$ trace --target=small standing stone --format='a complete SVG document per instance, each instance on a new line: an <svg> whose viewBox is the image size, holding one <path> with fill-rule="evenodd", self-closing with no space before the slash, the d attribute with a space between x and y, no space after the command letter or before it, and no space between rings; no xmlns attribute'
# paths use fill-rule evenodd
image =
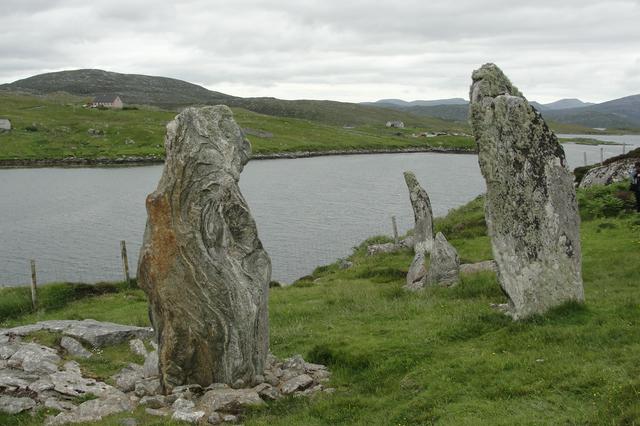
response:
<svg viewBox="0 0 640 426"><path fill-rule="evenodd" d="M414 250L416 254L424 252L430 253L434 241L433 222L433 218L431 205L429 197L427 193L420 185L414 173L410 171L405 171L404 176L405 182L408 188L412 207L414 214Z"/></svg>
<svg viewBox="0 0 640 426"><path fill-rule="evenodd" d="M449 243L440 231L436 236L431 255L430 265L426 278L426 285L438 285L451 286L457 284L459 280L459 275L460 263L458 254L455 248Z"/></svg>

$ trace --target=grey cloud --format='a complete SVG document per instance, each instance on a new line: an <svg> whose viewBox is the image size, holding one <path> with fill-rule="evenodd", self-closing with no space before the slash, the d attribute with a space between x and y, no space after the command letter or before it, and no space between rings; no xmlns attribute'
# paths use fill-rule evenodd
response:
<svg viewBox="0 0 640 426"><path fill-rule="evenodd" d="M357 101L408 94L419 99L435 95L466 96L471 70L488 61L498 62L530 98L548 101L561 97L580 97L586 100L604 100L639 92L637 74L640 57L640 6L638 1L551 0L518 3L505 0L431 0L407 0L400 2L313 0L288 1L262 0L153 2L116 0L90 2L75 0L21 1L5 0L9 13L0 16L0 82L56 69L100 67L115 71L166 75L203 84L214 90L231 89L241 96L268 95L286 98L318 97ZM608 84L593 85L594 76L603 77Z"/></svg>

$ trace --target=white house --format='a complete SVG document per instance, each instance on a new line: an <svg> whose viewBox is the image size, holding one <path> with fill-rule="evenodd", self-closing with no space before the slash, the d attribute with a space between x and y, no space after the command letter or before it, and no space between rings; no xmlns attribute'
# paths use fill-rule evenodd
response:
<svg viewBox="0 0 640 426"><path fill-rule="evenodd" d="M389 121L386 123L386 127L395 128L404 128L404 126L405 126L403 122L398 120L392 120L394 121Z"/></svg>
<svg viewBox="0 0 640 426"><path fill-rule="evenodd" d="M9 119L1 118L0 119L0 133L5 132L9 132L11 129L12 128L11 123Z"/></svg>
<svg viewBox="0 0 640 426"><path fill-rule="evenodd" d="M100 95L95 97L90 105L90 107L94 108L101 107L116 109L123 109L123 103L121 99L118 95Z"/></svg>

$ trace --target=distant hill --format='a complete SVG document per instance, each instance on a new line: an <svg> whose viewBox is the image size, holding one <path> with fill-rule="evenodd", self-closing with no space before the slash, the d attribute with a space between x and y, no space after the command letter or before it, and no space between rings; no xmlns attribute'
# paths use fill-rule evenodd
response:
<svg viewBox="0 0 640 426"><path fill-rule="evenodd" d="M406 101L399 99L384 99L373 102L361 102L362 105L378 106L387 108L392 107L410 108L417 106L429 106L452 105L467 105L468 101L462 98L448 98L450 99L428 100L422 100Z"/></svg>
<svg viewBox="0 0 640 426"><path fill-rule="evenodd" d="M578 99L574 98L567 98L565 99L561 99L557 101L547 104L543 104L544 109L551 110L559 110L573 108L580 108L595 105L594 103L584 102Z"/></svg>
<svg viewBox="0 0 640 426"><path fill-rule="evenodd" d="M598 104L584 102L578 99L562 99L551 103L543 104L534 101L530 102L544 117L552 122L582 126L589 128L600 128L630 130L640 129L640 95L635 95ZM424 117L431 117L454 122L466 122L468 113L468 102L460 98L430 101L419 101L408 102L397 99L381 100L367 105L378 105ZM427 105L418 105L419 102L430 104Z"/></svg>
<svg viewBox="0 0 640 426"><path fill-rule="evenodd" d="M636 129L640 129L640 94L618 99L598 104L576 108L571 108L556 110L544 111L543 116L558 122L577 124L595 128Z"/></svg>
<svg viewBox="0 0 640 426"><path fill-rule="evenodd" d="M0 85L0 89L20 90L40 94L59 92L66 92L74 95L91 97L104 94L118 94L127 104L137 104L152 105L164 108L187 105L197 103L203 104L228 102L233 96L211 91L203 87L183 81L170 78L131 74L124 74L94 69L77 70L57 72L42 74L16 81L10 84Z"/></svg>
<svg viewBox="0 0 640 426"><path fill-rule="evenodd" d="M352 103L318 100L284 100L273 98L243 98L209 90L201 86L171 78L131 74L124 74L93 69L75 70L49 73L38 75L6 84L0 85L0 90L17 91L39 94L66 92L73 95L91 97L103 94L118 94L126 104L151 105L166 109L175 109L191 105L224 104L234 107L240 107L267 115L305 119L333 125L359 125L384 123L390 120L401 120L408 126L424 127L439 130L458 129L462 126L428 116L419 116L408 112Z"/></svg>

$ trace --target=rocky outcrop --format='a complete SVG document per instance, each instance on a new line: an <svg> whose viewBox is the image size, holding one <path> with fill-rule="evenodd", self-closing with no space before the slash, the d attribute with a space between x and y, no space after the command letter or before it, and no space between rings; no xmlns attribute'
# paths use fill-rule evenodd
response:
<svg viewBox="0 0 640 426"><path fill-rule="evenodd" d="M405 182L408 188L411 203L414 214L414 249L415 253L422 252L430 253L434 241L432 208L428 194L420 185L414 173L410 171L405 171L404 176Z"/></svg>
<svg viewBox="0 0 640 426"><path fill-rule="evenodd" d="M429 267L424 284L428 286L433 285L452 286L458 283L459 279L460 263L458 254L455 248L449 243L441 232L438 232L435 238L431 254Z"/></svg>
<svg viewBox="0 0 640 426"><path fill-rule="evenodd" d="M581 273L581 255L578 211L572 175L567 169L564 153L554 134L549 130L542 117L513 85L496 65L488 64L473 72L470 94L470 112L472 128L479 152L479 164L487 185L485 213L494 256L498 266L499 281L509 299L508 312L515 320L539 313L570 300L582 301L584 297Z"/></svg>
<svg viewBox="0 0 640 426"><path fill-rule="evenodd" d="M623 181L629 179L630 170L638 159L636 158L629 158L616 161L605 165L592 168L586 173L580 182L579 187L582 188L587 188L596 185L607 185Z"/></svg>
<svg viewBox="0 0 640 426"><path fill-rule="evenodd" d="M271 270L270 260L258 238L256 226L238 186L240 174L250 157L250 145L234 120L231 110L225 106L187 108L168 124L165 142L166 158L163 174L156 190L146 198L148 218L138 269L138 283L149 298L152 321L158 337L161 384L166 392L179 385L195 383L205 386L217 382L231 384L238 382L252 383L263 371L268 348L268 322L267 299Z"/></svg>

